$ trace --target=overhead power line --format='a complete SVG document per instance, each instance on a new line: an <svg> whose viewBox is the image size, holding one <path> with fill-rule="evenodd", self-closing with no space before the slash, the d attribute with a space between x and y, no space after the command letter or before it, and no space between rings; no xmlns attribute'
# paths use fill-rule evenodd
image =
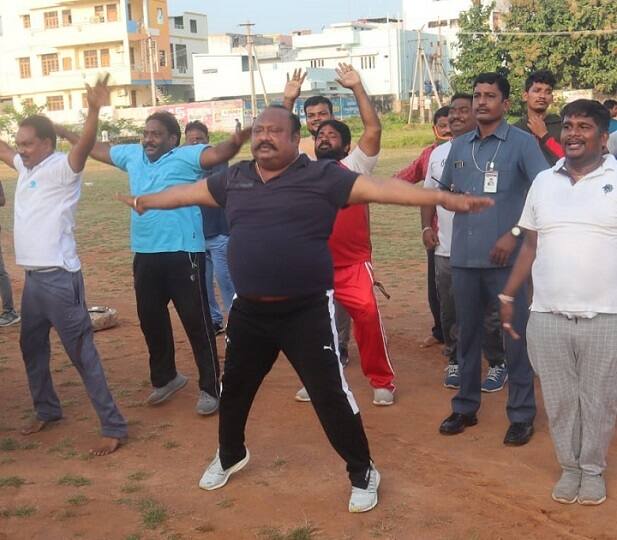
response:
<svg viewBox="0 0 617 540"><path fill-rule="evenodd" d="M468 31L456 32L460 35L489 35L498 36L502 35L507 36L575 36L598 35L604 35L617 34L617 29L610 29L606 30L588 30L566 31L548 31L528 32L506 31Z"/></svg>

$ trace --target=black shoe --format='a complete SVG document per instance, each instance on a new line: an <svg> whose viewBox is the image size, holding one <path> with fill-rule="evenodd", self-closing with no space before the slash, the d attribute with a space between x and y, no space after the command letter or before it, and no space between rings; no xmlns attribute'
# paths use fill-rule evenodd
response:
<svg viewBox="0 0 617 540"><path fill-rule="evenodd" d="M225 328L223 325L219 324L213 324L215 335L216 336L220 335L225 333Z"/></svg>
<svg viewBox="0 0 617 540"><path fill-rule="evenodd" d="M505 445L520 446L527 444L531 438L534 432L534 428L532 423L520 422L515 422L510 425L507 431L503 442Z"/></svg>
<svg viewBox="0 0 617 540"><path fill-rule="evenodd" d="M451 435L458 434L464 431L465 427L469 427L477 424L477 417L475 414L469 415L454 412L440 424L439 433L446 435Z"/></svg>

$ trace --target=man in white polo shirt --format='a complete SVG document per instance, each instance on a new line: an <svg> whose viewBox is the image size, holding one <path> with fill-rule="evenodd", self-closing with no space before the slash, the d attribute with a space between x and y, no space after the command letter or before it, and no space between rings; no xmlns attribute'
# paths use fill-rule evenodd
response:
<svg viewBox="0 0 617 540"><path fill-rule="evenodd" d="M551 433L562 474L552 493L552 498L560 503L600 504L607 498L603 475L608 448L613 434L617 410L617 163L613 156L602 154L608 138L609 114L599 102L581 99L566 105L562 113L561 143L566 155L554 167L538 174L529 192L519 224L526 232L522 248L500 298L503 328L515 339L519 338L512 326L513 296L532 272L534 286L532 307L526 334L530 361L540 379Z"/></svg>
<svg viewBox="0 0 617 540"><path fill-rule="evenodd" d="M84 284L74 236L75 218L85 163L96 138L99 110L109 99L107 76L93 87L87 86L88 113L81 136L69 155L56 151L56 135L52 122L44 116L33 116L21 121L16 137L17 152L0 140L0 159L19 173L15 196L14 235L16 262L26 270L25 282L22 298L22 321L20 343L36 415L33 421L22 429L23 436L35 433L62 417L61 404L54 390L50 370L50 328L55 328L70 359L84 382L89 397L101 423L103 439L99 446L90 450L93 455L105 455L115 451L127 435L127 424L111 396L99 356L94 344L92 327L85 300Z"/></svg>

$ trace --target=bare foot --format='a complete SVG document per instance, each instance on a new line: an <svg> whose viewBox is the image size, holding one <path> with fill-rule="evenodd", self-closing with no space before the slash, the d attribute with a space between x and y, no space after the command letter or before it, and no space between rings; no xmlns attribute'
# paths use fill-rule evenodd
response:
<svg viewBox="0 0 617 540"><path fill-rule="evenodd" d="M21 434L25 436L40 432L42 430L47 426L53 423L58 421L57 420L51 421L44 421L39 419L35 417L27 424L20 430Z"/></svg>
<svg viewBox="0 0 617 540"><path fill-rule="evenodd" d="M102 441L100 445L94 448L90 448L90 454L96 456L103 456L108 455L116 451L125 441L121 439L109 437L102 437Z"/></svg>
<svg viewBox="0 0 617 540"><path fill-rule="evenodd" d="M433 347L431 346L441 343L433 336L431 335L426 338L420 343L420 348L428 348Z"/></svg>

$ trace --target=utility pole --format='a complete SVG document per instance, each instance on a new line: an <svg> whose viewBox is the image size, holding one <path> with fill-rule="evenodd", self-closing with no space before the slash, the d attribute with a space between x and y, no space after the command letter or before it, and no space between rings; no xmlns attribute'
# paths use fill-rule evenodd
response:
<svg viewBox="0 0 617 540"><path fill-rule="evenodd" d="M149 17L148 0L143 0L143 9L144 25L147 36L146 41L147 53L148 69L150 77L150 85L152 106L156 106L156 90L154 72L155 74L155 42L151 34Z"/></svg>
<svg viewBox="0 0 617 540"><path fill-rule="evenodd" d="M253 64L253 38L251 30L254 25L255 24L248 21L238 26L245 27L247 40L248 63L250 80L251 96L251 113L253 121L254 121L257 115L257 111L255 89L254 71Z"/></svg>

